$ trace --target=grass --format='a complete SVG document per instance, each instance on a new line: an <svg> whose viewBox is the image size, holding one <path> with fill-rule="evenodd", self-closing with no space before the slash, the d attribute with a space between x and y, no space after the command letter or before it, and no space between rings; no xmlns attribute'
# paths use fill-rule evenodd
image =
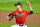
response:
<svg viewBox="0 0 40 27"><path fill-rule="evenodd" d="M1 23L0 22L0 27L9 27L13 25L13 24Z"/></svg>
<svg viewBox="0 0 40 27"><path fill-rule="evenodd" d="M5 1L5 0L0 0L0 11L13 11L16 10L16 7L13 5L17 3L17 1L15 0L16 2L13 1L13 0L11 0L11 1L10 0L6 0L6 2L1 2L1 1ZM40 13L40 0L31 0L30 3L31 4L34 13ZM26 0L24 1L23 0L21 1L21 0L19 0L18 2L21 2L22 3L22 10L28 10L29 11L29 6L27 5ZM8 2L7 1L8 1ZM10 1L10 2L9 2Z"/></svg>
<svg viewBox="0 0 40 27"><path fill-rule="evenodd" d="M13 25L16 25L14 24L3 23L0 23L0 27L9 27ZM28 25L28 27L40 27L40 26L32 26Z"/></svg>

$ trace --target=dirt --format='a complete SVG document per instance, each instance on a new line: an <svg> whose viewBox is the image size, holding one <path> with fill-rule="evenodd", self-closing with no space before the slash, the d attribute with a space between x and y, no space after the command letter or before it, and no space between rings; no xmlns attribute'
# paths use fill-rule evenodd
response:
<svg viewBox="0 0 40 27"><path fill-rule="evenodd" d="M40 26L40 14L31 14L33 15L28 15L26 21L27 26L28 25L39 26ZM0 23L7 23L16 24L15 16L12 20L13 21L10 21L6 19L8 14L11 12L5 11L0 11Z"/></svg>

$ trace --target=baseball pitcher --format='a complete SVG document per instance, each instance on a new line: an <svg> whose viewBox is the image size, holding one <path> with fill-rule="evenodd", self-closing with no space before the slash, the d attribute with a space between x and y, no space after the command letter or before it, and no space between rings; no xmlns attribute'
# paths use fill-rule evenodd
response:
<svg viewBox="0 0 40 27"><path fill-rule="evenodd" d="M25 25L26 21L26 16L29 15L33 14L33 11L31 6L29 2L27 0L27 3L30 9L30 11L22 10L21 7L22 9L22 4L19 2L16 4L15 5L17 9L17 10L10 13L7 17L7 20L8 18L10 22L11 21L15 15L16 21L16 25L10 26L13 27L27 27L26 23Z"/></svg>

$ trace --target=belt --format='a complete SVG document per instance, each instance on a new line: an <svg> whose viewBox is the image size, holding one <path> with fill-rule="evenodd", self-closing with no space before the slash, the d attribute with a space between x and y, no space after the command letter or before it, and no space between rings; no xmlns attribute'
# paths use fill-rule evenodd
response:
<svg viewBox="0 0 40 27"><path fill-rule="evenodd" d="M24 24L22 25L18 25L20 26L24 26Z"/></svg>
<svg viewBox="0 0 40 27"><path fill-rule="evenodd" d="M16 25L22 26L26 25L24 24L18 24Z"/></svg>

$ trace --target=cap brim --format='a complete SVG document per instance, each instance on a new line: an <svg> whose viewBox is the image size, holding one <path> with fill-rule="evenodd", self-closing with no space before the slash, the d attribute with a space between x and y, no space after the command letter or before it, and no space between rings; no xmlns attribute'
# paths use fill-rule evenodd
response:
<svg viewBox="0 0 40 27"><path fill-rule="evenodd" d="M15 6L17 5L16 3Z"/></svg>
<svg viewBox="0 0 40 27"><path fill-rule="evenodd" d="M15 6L16 6L21 4L15 4Z"/></svg>

